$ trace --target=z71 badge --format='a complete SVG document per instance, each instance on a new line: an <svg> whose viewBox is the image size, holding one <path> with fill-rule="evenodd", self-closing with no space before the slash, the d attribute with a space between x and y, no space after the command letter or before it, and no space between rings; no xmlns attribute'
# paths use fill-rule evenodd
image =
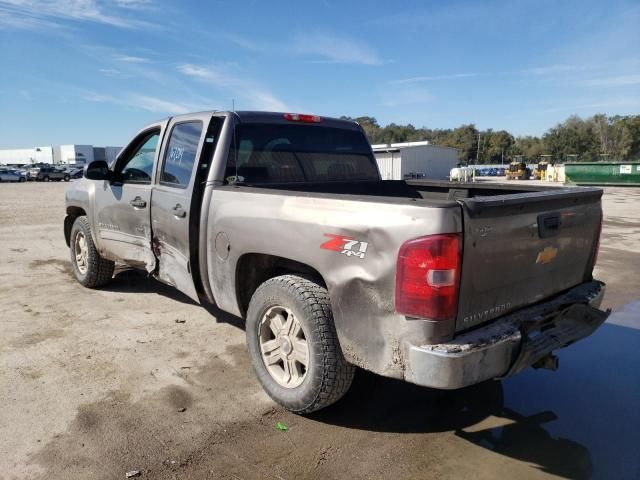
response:
<svg viewBox="0 0 640 480"><path fill-rule="evenodd" d="M335 251L345 255L349 257L354 256L364 260L369 243L353 239L353 237L333 234L324 234L325 237L329 237L331 239L321 244L320 248Z"/></svg>

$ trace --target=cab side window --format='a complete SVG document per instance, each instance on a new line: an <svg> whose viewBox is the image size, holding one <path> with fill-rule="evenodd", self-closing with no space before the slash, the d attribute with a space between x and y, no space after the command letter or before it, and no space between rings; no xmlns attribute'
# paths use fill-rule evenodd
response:
<svg viewBox="0 0 640 480"><path fill-rule="evenodd" d="M178 188L187 188L190 182L196 157L202 130L202 123L199 121L178 123L173 127L166 151L160 179L160 184Z"/></svg>
<svg viewBox="0 0 640 480"><path fill-rule="evenodd" d="M148 132L147 136L142 138L138 146L131 153L122 165L120 169L120 176L122 183L149 184L151 183L152 172L158 144L160 132L158 131Z"/></svg>

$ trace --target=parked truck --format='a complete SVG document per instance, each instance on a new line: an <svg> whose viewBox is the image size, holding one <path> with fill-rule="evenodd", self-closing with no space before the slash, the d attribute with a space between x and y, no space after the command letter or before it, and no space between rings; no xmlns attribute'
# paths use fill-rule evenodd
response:
<svg viewBox="0 0 640 480"><path fill-rule="evenodd" d="M593 278L602 221L600 188L554 188L451 183L443 181L382 181L370 145L358 123L312 115L253 112L203 112L170 118L144 127L122 151L111 168L103 160L88 164L83 178L67 188L64 233L76 279L87 288L98 288L112 280L115 262L144 270L160 281L172 285L197 302L209 303L245 320L248 351L259 381L274 400L293 412L308 413L334 403L349 389L356 366L383 375L438 389L453 389L515 374L527 366L556 368L552 352L591 334L608 316L599 308L606 286Z"/></svg>

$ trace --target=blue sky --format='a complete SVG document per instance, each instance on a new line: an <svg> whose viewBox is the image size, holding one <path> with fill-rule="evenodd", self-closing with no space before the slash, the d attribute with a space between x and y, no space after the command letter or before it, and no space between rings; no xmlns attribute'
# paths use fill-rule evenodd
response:
<svg viewBox="0 0 640 480"><path fill-rule="evenodd" d="M326 115L375 116L382 125L392 122L443 129L473 122L480 128L507 129L516 134L540 134L572 114L640 114L640 3L636 1L590 1L535 0L418 2L280 1L47 0L0 0L0 109L3 119L0 131L0 149L67 143L122 145L145 123L173 114L206 109L230 109L233 98L236 108L304 112Z"/></svg>

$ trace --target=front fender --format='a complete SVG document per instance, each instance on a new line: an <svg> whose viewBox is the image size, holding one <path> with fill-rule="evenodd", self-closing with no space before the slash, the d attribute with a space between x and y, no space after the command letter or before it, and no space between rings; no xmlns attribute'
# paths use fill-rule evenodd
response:
<svg viewBox="0 0 640 480"><path fill-rule="evenodd" d="M96 234L97 229L94 223L95 187L92 181L83 178L72 183L65 191L65 202L66 216L64 220L64 225L65 241L69 247L70 241L70 233L73 223L78 216L86 215L91 227L91 233L94 244L100 249L99 237Z"/></svg>

